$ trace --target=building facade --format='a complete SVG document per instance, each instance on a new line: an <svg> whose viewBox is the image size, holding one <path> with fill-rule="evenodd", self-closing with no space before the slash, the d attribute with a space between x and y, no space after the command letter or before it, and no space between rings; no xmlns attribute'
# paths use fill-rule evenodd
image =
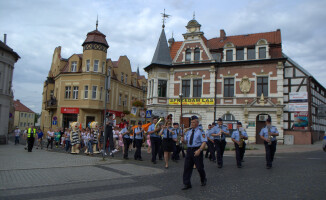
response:
<svg viewBox="0 0 326 200"><path fill-rule="evenodd" d="M28 127L36 125L35 124L35 114L32 110L27 107L22 103L21 103L19 99L18 99L14 101L15 114L14 115L14 125L15 127L19 127L19 129L24 130Z"/></svg>
<svg viewBox="0 0 326 200"><path fill-rule="evenodd" d="M267 117L271 117L273 123L278 129L280 133L279 138L282 142L283 135L283 83L284 64L286 60L282 55L281 36L280 30L264 33L233 36L227 36L224 30L220 30L220 37L210 39L206 39L199 23L194 18L186 25L186 32L183 36L185 41L176 41L172 38L167 42L163 29L151 64L144 69L148 72L148 83L147 105L149 110L153 110L153 114L160 115L174 114L174 121L183 123L187 128L190 124L190 116L197 115L205 129L210 124L219 117L224 119L230 130L235 129L237 121L241 121L247 129L250 143L263 143L258 134L260 130L264 125ZM180 94L182 94L182 115L180 101Z"/></svg>
<svg viewBox="0 0 326 200"><path fill-rule="evenodd" d="M13 130L14 118L13 100L12 81L14 68L14 64L18 61L19 57L20 59L19 55L8 46L6 44L6 37L5 35L4 42L0 41L0 144L7 144L8 138L8 133Z"/></svg>
<svg viewBox="0 0 326 200"><path fill-rule="evenodd" d="M142 100L147 87L147 81L144 76L132 72L130 62L127 56L121 56L117 62L107 58L107 50L109 46L106 40L106 36L97 29L88 33L86 39L83 44L83 54L74 54L67 59L61 58L61 47L57 47L54 51L51 68L44 84L41 124L41 128L46 130L50 128L65 127L69 127L70 122L75 121L79 121L82 125L82 127L86 127L89 122L94 121L103 122L104 118L106 89L106 77L111 77L110 82L111 86L108 91L108 104L106 105L107 111L115 114L118 123L123 119L134 121L140 121L139 113L134 116L128 115L124 116L124 111L130 111L133 100Z"/></svg>

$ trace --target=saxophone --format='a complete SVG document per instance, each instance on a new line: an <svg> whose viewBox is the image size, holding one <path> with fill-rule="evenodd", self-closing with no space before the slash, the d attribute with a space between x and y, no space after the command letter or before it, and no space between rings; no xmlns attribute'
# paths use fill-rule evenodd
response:
<svg viewBox="0 0 326 200"><path fill-rule="evenodd" d="M268 127L268 138L269 140L268 145L271 145L272 143L271 139L274 137L271 135L271 130L269 126Z"/></svg>
<svg viewBox="0 0 326 200"><path fill-rule="evenodd" d="M243 145L245 140L242 138L240 138L244 135L242 134L243 128L241 128L237 131L239 131L240 140L239 143L240 141L239 148L243 148Z"/></svg>

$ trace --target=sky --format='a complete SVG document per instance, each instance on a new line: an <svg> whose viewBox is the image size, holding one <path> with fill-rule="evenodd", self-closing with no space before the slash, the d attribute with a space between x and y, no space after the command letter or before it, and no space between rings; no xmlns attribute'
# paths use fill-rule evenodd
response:
<svg viewBox="0 0 326 200"><path fill-rule="evenodd" d="M326 0L320 0L194 0L60 0L0 0L0 40L3 40L3 34L7 33L7 44L22 57L15 65L13 80L14 99L18 99L35 112L40 113L42 98L43 84L46 79L51 66L52 58L55 47L62 46L62 58L68 58L75 53L82 53L82 44L88 32L95 30L96 20L98 15L99 25L98 30L105 34L110 47L108 51L108 57L115 61L122 55L127 55L131 62L132 70L136 71L139 65L140 73L147 76L143 68L150 64L155 50L162 27L161 13L166 9L166 13L172 16L166 20L165 30L168 40L173 35L176 41L183 41L182 34L186 32L185 26L193 17L194 12L197 21L201 24L201 28L207 39L218 37L220 29L224 29L227 36L274 31L281 28L283 52L311 73L319 83L326 87L326 11Z"/></svg>

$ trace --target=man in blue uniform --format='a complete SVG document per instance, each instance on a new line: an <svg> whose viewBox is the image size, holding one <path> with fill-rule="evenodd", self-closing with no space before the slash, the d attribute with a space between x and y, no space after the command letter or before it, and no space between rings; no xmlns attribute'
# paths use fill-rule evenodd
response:
<svg viewBox="0 0 326 200"><path fill-rule="evenodd" d="M260 136L264 141L266 156L266 168L269 169L272 167L272 164L274 157L275 154L277 141L275 137L279 135L279 133L276 127L271 125L271 118L269 117L266 121L266 125L260 132Z"/></svg>
<svg viewBox="0 0 326 200"><path fill-rule="evenodd" d="M241 162L243 161L243 159L245 151L246 143L243 141L248 139L248 136L246 132L242 127L242 123L241 122L237 122L237 129L233 131L233 132L231 136L232 141L234 142L236 155L237 167L239 168L243 167L242 166Z"/></svg>
<svg viewBox="0 0 326 200"><path fill-rule="evenodd" d="M202 152L206 144L207 140L207 138L204 131L198 127L199 125L199 121L197 116L192 116L191 119L191 127L185 134L181 139L183 143L187 144L187 153L185 159L184 166L183 181L184 187L181 189L184 190L191 188L192 188L191 181L190 181L193 169L194 163L199 173L201 181L201 186L205 186L207 181L206 176L205 170L204 169L203 156L203 152Z"/></svg>
<svg viewBox="0 0 326 200"><path fill-rule="evenodd" d="M172 156L172 160L175 161L180 160L180 158L179 154L181 150L181 148L180 141L178 140L175 143L173 140L174 144L174 148ZM177 139L179 139L181 136L181 131L179 127L179 124L177 123L173 123L173 127L172 131L176 133Z"/></svg>
<svg viewBox="0 0 326 200"><path fill-rule="evenodd" d="M222 168L223 166L223 156L226 144L226 135L229 135L229 132L226 125L223 125L223 121L220 117L218 120L218 125L214 127L215 131L210 135L213 136L214 136L215 150L216 148L217 156L217 160L218 168Z"/></svg>
<svg viewBox="0 0 326 200"><path fill-rule="evenodd" d="M143 142L143 138L144 130L142 128L142 123L140 122L138 122L138 127L134 129L134 133L135 141L134 139L136 150L134 155L134 159L137 160L142 161L141 152L141 147Z"/></svg>
<svg viewBox="0 0 326 200"><path fill-rule="evenodd" d="M160 129L160 127L157 127L157 129L155 129L155 125L156 125L158 119L157 118L153 118L152 124L149 126L148 131L147 133L150 134L150 138L152 151L152 158L151 160L153 164L156 164L156 157L159 151L160 147L160 135L158 133Z"/></svg>
<svg viewBox="0 0 326 200"><path fill-rule="evenodd" d="M128 153L130 142L130 131L128 129L128 124L129 126L128 122L126 122L123 129L122 128L121 133L123 138L124 148L124 153L123 157L124 159L128 159Z"/></svg>
<svg viewBox="0 0 326 200"><path fill-rule="evenodd" d="M208 149L206 155L207 155L209 151L210 154L209 159L214 162L216 162L215 152L214 141L214 136L211 136L212 133L214 133L215 129L214 130L215 125L214 121L213 123L209 125L208 130L206 132L207 139L207 143Z"/></svg>

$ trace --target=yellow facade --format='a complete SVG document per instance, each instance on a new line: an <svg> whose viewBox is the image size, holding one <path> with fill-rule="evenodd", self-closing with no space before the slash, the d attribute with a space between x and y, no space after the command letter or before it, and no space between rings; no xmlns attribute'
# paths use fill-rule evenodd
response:
<svg viewBox="0 0 326 200"><path fill-rule="evenodd" d="M14 122L14 127L19 127L19 129L23 130L27 127L32 126L34 126L35 118L35 113L25 112L15 111Z"/></svg>
<svg viewBox="0 0 326 200"><path fill-rule="evenodd" d="M41 126L45 131L51 128L67 127L71 121L77 121L81 123L84 128L91 121L97 121L101 124L104 120L105 98L105 80L109 73L111 74L111 86L109 90L109 102L106 109L114 113L118 116L124 111L130 111L132 106L132 101L137 100L143 101L146 94L147 82L144 76L140 76L131 71L131 67L129 59L125 56L121 56L118 61L114 62L107 58L107 49L106 42L101 42L106 37L96 30L87 35L94 33L95 37L101 37L102 40L90 41L88 37L83 44L84 49L83 54L74 54L67 59L61 59L61 47L57 47L54 52L50 71L47 79L44 84L43 94L41 122ZM123 117L116 117L117 124L123 119L135 123L141 120L138 111L137 116L127 115Z"/></svg>

